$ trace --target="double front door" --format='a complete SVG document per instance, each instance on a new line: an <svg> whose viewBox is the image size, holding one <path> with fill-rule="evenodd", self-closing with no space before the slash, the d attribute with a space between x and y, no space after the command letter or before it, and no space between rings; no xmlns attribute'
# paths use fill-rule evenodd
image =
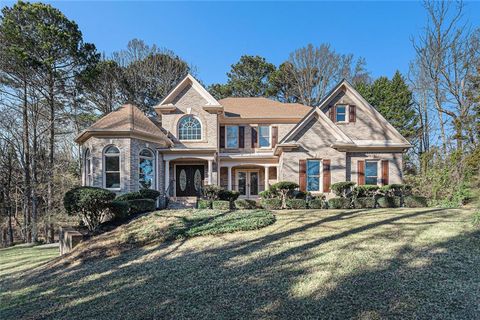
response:
<svg viewBox="0 0 480 320"><path fill-rule="evenodd" d="M237 192L238 190L241 196L249 197L250 196L257 196L259 191L259 170L239 170L236 175L237 177Z"/></svg>
<svg viewBox="0 0 480 320"><path fill-rule="evenodd" d="M189 196L200 196L202 191L203 184L204 178L204 170L205 170L203 165L176 165L176 183L175 181L176 189L176 197Z"/></svg>

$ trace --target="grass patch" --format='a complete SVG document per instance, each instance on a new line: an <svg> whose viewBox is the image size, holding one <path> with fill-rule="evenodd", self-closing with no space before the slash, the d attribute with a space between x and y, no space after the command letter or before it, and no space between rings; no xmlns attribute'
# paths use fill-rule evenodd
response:
<svg viewBox="0 0 480 320"><path fill-rule="evenodd" d="M259 229L274 223L275 219L274 215L270 212L265 210L243 210L224 213L219 213L213 210L209 212L200 211L193 215L185 216L181 218L181 223L172 226L168 238L175 239L198 236L213 235L238 231L246 231Z"/></svg>
<svg viewBox="0 0 480 320"><path fill-rule="evenodd" d="M478 303L480 292L480 230L472 224L473 209L400 208L368 210L311 210L277 211L275 224L247 232L224 233L206 237L188 237L188 233L200 234L207 230L222 230L225 225L220 222L231 213L188 211L166 211L148 215L97 237L79 252L99 255L99 259L82 259L73 255L63 259L55 259L47 265L0 279L0 313L2 320L19 319L157 319L174 317L180 319L312 319L325 318L354 319L478 319L480 314ZM120 235L126 232L141 234L147 246L129 245ZM177 241L146 241L154 234L167 238L173 233L184 237ZM235 224L235 212L227 225ZM119 249L114 256L107 251Z"/></svg>
<svg viewBox="0 0 480 320"><path fill-rule="evenodd" d="M58 246L54 245L30 246L32 245L16 245L16 246L0 249L0 278L10 276L17 273L37 267L51 260L59 255L59 250Z"/></svg>

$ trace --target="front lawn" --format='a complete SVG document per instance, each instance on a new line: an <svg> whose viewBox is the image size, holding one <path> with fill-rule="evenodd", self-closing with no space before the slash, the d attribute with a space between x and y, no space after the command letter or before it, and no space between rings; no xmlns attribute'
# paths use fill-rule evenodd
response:
<svg viewBox="0 0 480 320"><path fill-rule="evenodd" d="M420 209L347 210L311 210L277 211L275 224L257 230L193 237L185 236L185 230L192 230L192 221L177 225L178 216L185 216L183 212L170 211L169 215L156 217L157 228L179 226L181 238L175 241L137 242L133 245L118 245L120 234L113 231L99 237L96 245L84 246L84 254L73 254L67 259L55 259L50 264L25 273L0 278L0 319L194 319L283 318L287 319L350 318L368 319L389 318L480 319L480 231L472 225L472 210L426 208ZM134 221L121 229L126 234Z"/></svg>

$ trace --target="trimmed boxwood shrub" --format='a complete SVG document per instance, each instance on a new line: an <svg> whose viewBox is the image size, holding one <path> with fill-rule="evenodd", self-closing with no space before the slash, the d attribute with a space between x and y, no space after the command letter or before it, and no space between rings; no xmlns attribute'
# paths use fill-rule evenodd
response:
<svg viewBox="0 0 480 320"><path fill-rule="evenodd" d="M137 193L139 193L141 197L140 199L148 199L157 200L161 193L159 191L150 189L142 189Z"/></svg>
<svg viewBox="0 0 480 320"><path fill-rule="evenodd" d="M288 209L305 209L307 208L307 204L305 200L303 199L287 199L286 201L286 205Z"/></svg>
<svg viewBox="0 0 480 320"><path fill-rule="evenodd" d="M354 201L354 207L358 209L369 208L375 208L375 204L376 202L374 198L372 197L364 197L362 198L356 198Z"/></svg>
<svg viewBox="0 0 480 320"><path fill-rule="evenodd" d="M112 215L112 220L117 221L122 221L126 219L129 215L129 203L126 201L120 201L114 200L109 204L108 208L110 211Z"/></svg>
<svg viewBox="0 0 480 320"><path fill-rule="evenodd" d="M78 187L70 190L65 193L63 201L66 212L70 215L78 214L85 225L91 232L97 229L101 222L103 222L108 214L108 209L111 202L115 197L115 193L105 189L94 187Z"/></svg>
<svg viewBox="0 0 480 320"><path fill-rule="evenodd" d="M134 200L129 200L127 201L129 208L129 214L131 215L145 212L154 211L156 208L155 204L155 200L149 199L132 199Z"/></svg>
<svg viewBox="0 0 480 320"><path fill-rule="evenodd" d="M391 208L400 207L401 205L401 197L394 196L396 197L388 196L383 196L385 197L380 197L377 199L377 203L378 207L383 208Z"/></svg>
<svg viewBox="0 0 480 320"><path fill-rule="evenodd" d="M327 202L321 199L313 199L308 202L308 207L311 209L327 209Z"/></svg>
<svg viewBox="0 0 480 320"><path fill-rule="evenodd" d="M212 201L208 200L200 199L197 202L197 208L200 209L211 209L212 207Z"/></svg>
<svg viewBox="0 0 480 320"><path fill-rule="evenodd" d="M428 206L427 202L427 198L422 196L406 196L404 199L404 206L406 207L413 208L422 207L426 207Z"/></svg>
<svg viewBox="0 0 480 320"><path fill-rule="evenodd" d="M231 202L233 202L238 199L238 198L240 194L238 191L224 190L226 189L220 189L218 193L218 198L219 200L223 200Z"/></svg>
<svg viewBox="0 0 480 320"><path fill-rule="evenodd" d="M328 200L328 204L329 208L334 209L346 209L350 208L350 199L337 197L338 198L332 198Z"/></svg>
<svg viewBox="0 0 480 320"><path fill-rule="evenodd" d="M230 201L222 200L216 200L212 202L212 208L216 210L229 210L230 208Z"/></svg>
<svg viewBox="0 0 480 320"><path fill-rule="evenodd" d="M255 209L256 207L256 201L247 199L239 199L234 201L235 207L238 209Z"/></svg>
<svg viewBox="0 0 480 320"><path fill-rule="evenodd" d="M131 192L120 195L114 200L119 201L138 200L141 199L151 199L155 201L160 196L160 192L156 190L146 189L141 189L140 191L136 192Z"/></svg>
<svg viewBox="0 0 480 320"><path fill-rule="evenodd" d="M261 201L261 205L264 209L271 210L277 210L282 209L282 199L272 198L270 199L262 199Z"/></svg>
<svg viewBox="0 0 480 320"><path fill-rule="evenodd" d="M351 192L352 188L356 183L355 182L347 181L345 182L341 182L335 183L331 185L331 189L337 197L341 197L345 198L349 196Z"/></svg>

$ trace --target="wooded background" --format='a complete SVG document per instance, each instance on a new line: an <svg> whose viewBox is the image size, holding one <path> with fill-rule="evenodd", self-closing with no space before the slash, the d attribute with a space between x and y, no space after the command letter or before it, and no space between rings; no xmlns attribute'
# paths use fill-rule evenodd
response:
<svg viewBox="0 0 480 320"><path fill-rule="evenodd" d="M80 184L80 152L73 140L76 135L99 118L126 103L133 103L150 116L154 116L153 107L189 72L201 79L194 67L172 52L133 38L127 46L107 57L98 53L94 44L84 42L78 25L52 6L47 4L18 2L11 7L3 7L0 19L0 226L3 245L11 245L14 241L33 242L52 242L58 225L69 222L63 210L62 197L66 190ZM372 105L415 146L406 155L405 167L406 179L419 193L428 197L433 205L454 206L464 204L474 197L479 186L480 136L480 30L472 28L462 14L465 6L460 2L425 2L424 6L429 18L410 43L416 53L407 74L396 73L391 79L387 77L371 78L366 60L351 53L338 53L331 44L309 44L290 53L285 62L277 66L267 61L264 57L244 55L230 67L226 83L209 85L208 90L218 99L229 96L266 97L284 102L298 102L315 107L331 88L343 78L348 79Z"/></svg>

